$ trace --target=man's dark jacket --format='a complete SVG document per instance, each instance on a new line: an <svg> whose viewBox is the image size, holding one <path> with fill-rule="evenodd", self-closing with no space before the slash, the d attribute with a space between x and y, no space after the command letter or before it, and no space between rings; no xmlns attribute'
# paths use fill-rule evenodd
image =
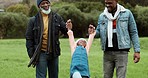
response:
<svg viewBox="0 0 148 78"><path fill-rule="evenodd" d="M28 26L26 32L26 45L28 54L31 59L29 65L30 63L29 67L32 63L35 67L37 61L38 61L39 56L41 49L42 42L43 30L44 29L43 26L43 20L41 14L42 13L38 13L37 15L31 18L28 24ZM48 29L50 32L51 30L50 34L51 32L50 40L52 48L52 58L57 57L60 55L60 48L59 35L59 31L60 31L64 34L66 35L67 33L66 25L62 18L57 14L52 12L49 15L51 19L51 20L48 24L50 24L50 26L48 25L49 26Z"/></svg>

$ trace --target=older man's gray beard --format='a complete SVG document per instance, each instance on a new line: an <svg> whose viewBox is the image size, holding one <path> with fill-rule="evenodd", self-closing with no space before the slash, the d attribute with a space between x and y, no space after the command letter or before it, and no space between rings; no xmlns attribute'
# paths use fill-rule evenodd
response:
<svg viewBox="0 0 148 78"><path fill-rule="evenodd" d="M41 11L45 14L49 14L51 11L51 9L50 6L48 10L46 10L41 7L40 6Z"/></svg>

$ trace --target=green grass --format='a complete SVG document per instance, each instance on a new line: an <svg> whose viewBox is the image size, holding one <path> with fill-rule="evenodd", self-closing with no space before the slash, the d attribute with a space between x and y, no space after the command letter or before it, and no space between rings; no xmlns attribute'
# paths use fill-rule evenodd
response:
<svg viewBox="0 0 148 78"><path fill-rule="evenodd" d="M5 40L0 40L0 78L35 78L35 69L31 67L32 68L28 68L27 65L29 61L29 59L27 55L25 44L25 39L3 39ZM148 48L147 50L148 44L148 38L140 38L141 50L141 59L139 63L135 64L133 62L133 48L129 54L129 57L127 74L127 78L148 78L148 57ZM91 78L102 78L103 74L102 69L102 57L103 53L100 47L100 41L99 39L95 39L91 48L89 56L89 63ZM68 41L68 39L60 39L61 43L61 53L59 65L59 78L69 78L69 70L71 59L70 49ZM116 78L115 76L114 74L114 78Z"/></svg>

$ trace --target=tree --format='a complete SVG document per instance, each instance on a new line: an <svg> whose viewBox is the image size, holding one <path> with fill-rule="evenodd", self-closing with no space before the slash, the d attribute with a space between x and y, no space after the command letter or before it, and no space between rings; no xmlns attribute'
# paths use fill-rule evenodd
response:
<svg viewBox="0 0 148 78"><path fill-rule="evenodd" d="M18 13L14 13L5 12L1 13L0 14L0 19L1 17L0 22L0 38L23 38L25 33L26 28L28 20L27 16L23 14Z"/></svg>
<svg viewBox="0 0 148 78"><path fill-rule="evenodd" d="M62 4L63 3L59 4L58 3L53 6L54 8L52 8L52 10L54 9L54 12L55 11L59 13L59 15L61 15L66 22L67 19L71 19L73 24L73 29L75 36L75 37L79 38L77 37L86 37L87 31L89 24L94 24L95 26L97 25L98 17L101 12L100 10L103 10L104 8L102 4L98 2L99 3L93 2L83 2L69 3L66 5L64 4L65 2ZM57 10L55 10L55 9L59 9ZM56 5L57 7L54 6ZM87 7L82 7L85 6Z"/></svg>
<svg viewBox="0 0 148 78"><path fill-rule="evenodd" d="M38 10L36 6L34 5L32 5L29 11L29 16L31 17L35 15L36 13L37 15Z"/></svg>
<svg viewBox="0 0 148 78"><path fill-rule="evenodd" d="M136 20L139 33L140 36L148 36L148 31L147 33L148 27L148 21L147 23L148 17L147 18L148 14L148 7L146 7L136 6L135 8L137 12L137 19Z"/></svg>
<svg viewBox="0 0 148 78"><path fill-rule="evenodd" d="M85 21L85 18L82 12L74 6L72 5L65 5L60 8L59 9L58 13L65 19L63 20L71 19L73 23L73 30L75 31L74 34L76 34L76 37L85 37L86 33L85 35L86 31L86 27L87 28L85 24L83 24L83 21Z"/></svg>
<svg viewBox="0 0 148 78"><path fill-rule="evenodd" d="M30 0L23 0L23 3L28 5L29 7L30 5Z"/></svg>
<svg viewBox="0 0 148 78"><path fill-rule="evenodd" d="M10 7L6 8L6 12L11 12L18 13L22 13L28 16L29 8L27 5L21 4L15 4L17 5L8 6Z"/></svg>

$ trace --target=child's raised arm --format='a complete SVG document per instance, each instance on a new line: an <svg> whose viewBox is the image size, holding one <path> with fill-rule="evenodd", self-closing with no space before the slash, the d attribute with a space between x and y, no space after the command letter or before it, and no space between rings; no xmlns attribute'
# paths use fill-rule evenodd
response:
<svg viewBox="0 0 148 78"><path fill-rule="evenodd" d="M89 36L88 41L86 46L87 54L89 54L90 48L92 44L94 37L96 34L95 27L93 25L89 25L89 30L88 28Z"/></svg>
<svg viewBox="0 0 148 78"><path fill-rule="evenodd" d="M76 45L74 38L73 31L72 30L68 30L67 35L68 33L69 39L69 41L71 50L71 54L72 56L75 49Z"/></svg>

